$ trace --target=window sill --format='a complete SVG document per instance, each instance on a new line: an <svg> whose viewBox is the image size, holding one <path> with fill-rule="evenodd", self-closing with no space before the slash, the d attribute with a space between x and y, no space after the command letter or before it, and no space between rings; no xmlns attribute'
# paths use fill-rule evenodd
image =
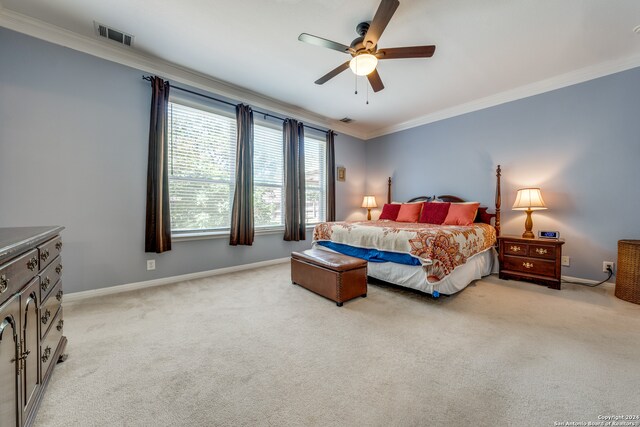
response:
<svg viewBox="0 0 640 427"><path fill-rule="evenodd" d="M230 234L229 230L218 231L196 232L188 233L172 234L171 238L173 242L180 242L187 241L229 238ZM268 228L258 228L254 231L256 236L284 233L284 227L278 227ZM315 227L316 224L310 224L305 228L312 231Z"/></svg>

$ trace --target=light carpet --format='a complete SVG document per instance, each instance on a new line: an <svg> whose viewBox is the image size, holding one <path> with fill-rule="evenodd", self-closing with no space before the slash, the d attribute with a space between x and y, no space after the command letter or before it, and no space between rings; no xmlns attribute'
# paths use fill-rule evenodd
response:
<svg viewBox="0 0 640 427"><path fill-rule="evenodd" d="M65 333L69 339L68 360L57 366L37 417L36 426L212 426L253 425L276 426L366 426L493 425L552 426L555 421L598 421L598 415L640 414L640 306L614 298L612 286L597 289L567 284L561 292L528 283L498 280L494 275L481 280L456 295L438 299L396 287L370 283L368 297L356 299L341 307L290 282L289 265L281 265L86 300L65 307Z"/></svg>

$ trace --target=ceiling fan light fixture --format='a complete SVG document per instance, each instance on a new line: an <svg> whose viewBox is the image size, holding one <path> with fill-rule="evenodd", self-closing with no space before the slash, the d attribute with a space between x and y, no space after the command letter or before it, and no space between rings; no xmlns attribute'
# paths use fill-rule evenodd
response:
<svg viewBox="0 0 640 427"><path fill-rule="evenodd" d="M368 53L364 53L356 56L350 61L349 66L353 73L359 76L364 76L369 74L374 71L377 65L378 59L373 55Z"/></svg>

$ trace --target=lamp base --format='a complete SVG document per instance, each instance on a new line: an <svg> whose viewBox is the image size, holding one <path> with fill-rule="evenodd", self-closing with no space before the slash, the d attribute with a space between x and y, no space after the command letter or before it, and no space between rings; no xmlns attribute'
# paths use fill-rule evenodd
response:
<svg viewBox="0 0 640 427"><path fill-rule="evenodd" d="M371 220L371 208L368 208L368 211L367 220Z"/></svg>
<svg viewBox="0 0 640 427"><path fill-rule="evenodd" d="M533 224L532 217L531 215L533 211L529 209L525 211L527 215L527 217L525 223L525 231L522 236L524 238L530 239L534 239L535 237L534 233L532 232Z"/></svg>

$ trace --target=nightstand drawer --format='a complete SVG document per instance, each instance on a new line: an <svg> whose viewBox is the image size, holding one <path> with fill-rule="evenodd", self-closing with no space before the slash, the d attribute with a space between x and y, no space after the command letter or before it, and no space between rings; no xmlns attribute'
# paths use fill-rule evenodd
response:
<svg viewBox="0 0 640 427"><path fill-rule="evenodd" d="M529 245L518 242L503 241L505 254L527 256L528 246Z"/></svg>
<svg viewBox="0 0 640 427"><path fill-rule="evenodd" d="M555 266L555 262L546 260L512 256L505 256L503 260L503 267L505 270L516 271L536 275L553 277L556 275Z"/></svg>
<svg viewBox="0 0 640 427"><path fill-rule="evenodd" d="M529 245L528 255L532 257L549 259L554 261L556 258L556 247L549 245L533 244Z"/></svg>

